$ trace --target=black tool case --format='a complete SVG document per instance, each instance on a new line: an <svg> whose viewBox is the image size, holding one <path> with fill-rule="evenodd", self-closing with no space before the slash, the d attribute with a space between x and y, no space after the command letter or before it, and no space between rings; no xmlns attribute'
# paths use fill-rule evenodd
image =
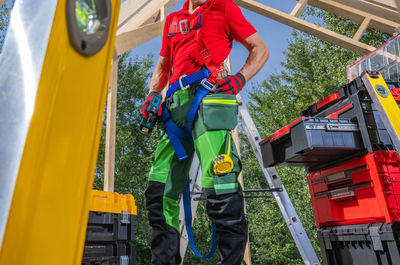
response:
<svg viewBox="0 0 400 265"><path fill-rule="evenodd" d="M83 265L135 265L135 251L133 243L135 236L135 221L137 213L137 209L133 195L128 194L123 195L121 194L96 190L92 190L92 196L87 226L84 250L82 260Z"/></svg>
<svg viewBox="0 0 400 265"><path fill-rule="evenodd" d="M284 127L260 142L264 164L264 167L279 166L307 166L309 171L311 171L338 163L349 159L353 157L376 151L394 151L395 148L374 104L367 91L361 77L357 77L356 79L338 89L338 91L321 101L308 107L301 113L301 117L292 123ZM320 130L319 133L308 129L304 131L305 127L304 123L312 121L316 119L324 123L337 124L343 128L350 128L348 124L352 124L358 127L358 131L351 132L344 130L332 131L330 126L326 127L325 131ZM389 82L388 85L392 89L392 93L396 100L400 100L398 82ZM319 136L326 138L322 140Z"/></svg>
<svg viewBox="0 0 400 265"><path fill-rule="evenodd" d="M347 119L338 119L310 118L302 117L295 122L284 128L260 143L263 159L264 167L269 167L277 165L284 166L303 166L314 167L324 165L343 158L352 156L363 151L363 146L358 124Z"/></svg>
<svg viewBox="0 0 400 265"><path fill-rule="evenodd" d="M86 243L84 249L82 264L87 265L107 264L118 265L129 265L134 264L134 260L135 259L131 258L135 256L134 244L127 242L104 242L100 243Z"/></svg>
<svg viewBox="0 0 400 265"><path fill-rule="evenodd" d="M337 99L333 100L334 104L325 104L321 105L320 102L312 105L302 112L303 116L334 118L342 119L345 118L357 123L359 127L362 136L363 144L368 153L371 153L375 151L394 151L395 148L374 104L367 91L361 77L357 77L351 82L339 88L337 95ZM390 86L394 88L397 84L393 84L391 81Z"/></svg>
<svg viewBox="0 0 400 265"><path fill-rule="evenodd" d="M90 211L89 214L87 232L86 238L86 242L112 241L123 240L134 240L135 236L135 229L134 224L136 216L127 214L108 213L100 212L94 212Z"/></svg>
<svg viewBox="0 0 400 265"><path fill-rule="evenodd" d="M320 246L324 265L395 265L400 264L399 238L400 234L400 222L392 223L375 223L355 225L350 225L330 227L319 228L317 236Z"/></svg>

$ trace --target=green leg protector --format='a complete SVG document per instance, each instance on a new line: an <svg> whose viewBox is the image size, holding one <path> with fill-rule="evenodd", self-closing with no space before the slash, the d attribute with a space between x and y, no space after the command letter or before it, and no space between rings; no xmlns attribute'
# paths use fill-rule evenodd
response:
<svg viewBox="0 0 400 265"><path fill-rule="evenodd" d="M230 131L224 130L214 130L212 131L207 131L194 140L195 149L200 161L202 170L202 178L201 182L203 188L214 188L217 195L230 193L239 191L239 186L237 178L241 170L241 163L234 143L227 144L227 134L230 134ZM234 164L232 172L224 175L214 175L212 168L212 162L218 155L225 154L229 154ZM230 146L230 152L227 150Z"/></svg>
<svg viewBox="0 0 400 265"><path fill-rule="evenodd" d="M167 224L179 231L179 199L185 187L191 164L194 152L193 146L189 143L182 141L189 158L183 161L178 161L173 148L168 137L164 135L159 141L154 162L149 175L149 181L154 181L164 183L165 187L163 193L163 213Z"/></svg>

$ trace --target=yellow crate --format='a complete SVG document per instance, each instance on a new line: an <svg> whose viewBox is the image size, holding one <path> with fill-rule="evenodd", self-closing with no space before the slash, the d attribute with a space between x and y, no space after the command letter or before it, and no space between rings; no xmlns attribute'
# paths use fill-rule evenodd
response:
<svg viewBox="0 0 400 265"><path fill-rule="evenodd" d="M137 215L137 209L133 195L127 194L123 195L121 194L97 190L92 190L92 198L90 204L89 210L96 212L119 213L128 213L132 215Z"/></svg>

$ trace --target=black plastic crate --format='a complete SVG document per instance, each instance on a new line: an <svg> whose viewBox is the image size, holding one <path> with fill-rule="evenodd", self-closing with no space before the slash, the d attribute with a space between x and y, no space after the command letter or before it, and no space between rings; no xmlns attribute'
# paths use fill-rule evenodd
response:
<svg viewBox="0 0 400 265"><path fill-rule="evenodd" d="M381 265L385 264L392 265L400 264L399 238L400 234L400 222L395 222L390 224L386 223L376 223L319 228L317 236L321 250L324 265Z"/></svg>
<svg viewBox="0 0 400 265"><path fill-rule="evenodd" d="M336 94L339 99L334 101L334 103L325 108L317 108L318 103L310 106L302 112L302 115L307 116L333 118L346 118L358 123L360 130L364 146L368 153L371 153L375 151L391 151L395 150L394 146L388 133L371 98L367 92L361 77L358 77L348 84L342 86ZM392 89L399 83L390 81L389 85Z"/></svg>
<svg viewBox="0 0 400 265"><path fill-rule="evenodd" d="M82 260L82 265L122 265L119 257L97 257L85 258L85 256ZM122 262L124 262L123 260ZM123 265L125 265L124 263Z"/></svg>
<svg viewBox="0 0 400 265"><path fill-rule="evenodd" d="M83 255L82 264L86 264L85 262L92 262L94 264L98 264L95 262L103 262L108 261L117 262L116 265L135 265L135 250L133 244L125 241L119 241L121 242L107 243L86 243L85 246ZM114 264L113 262L109 264ZM92 263L88 263L88 264L92 264Z"/></svg>
<svg viewBox="0 0 400 265"><path fill-rule="evenodd" d="M289 125L285 133L279 133L266 139L260 143L263 159L264 167L278 166L306 166L313 168L325 166L343 158L349 158L363 152L363 145L357 123L353 122L348 119L307 118L303 117L296 122Z"/></svg>
<svg viewBox="0 0 400 265"><path fill-rule="evenodd" d="M102 242L124 240L134 240L134 227L135 215L123 214L110 213L98 212L89 212L88 224L87 229L86 238L85 242Z"/></svg>

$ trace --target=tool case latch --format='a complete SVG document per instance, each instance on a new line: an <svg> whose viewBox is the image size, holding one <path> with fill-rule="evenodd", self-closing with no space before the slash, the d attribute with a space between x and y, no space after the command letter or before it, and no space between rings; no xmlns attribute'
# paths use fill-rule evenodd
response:
<svg viewBox="0 0 400 265"><path fill-rule="evenodd" d="M382 251L384 250L381 238L379 232L380 228L380 224L374 224L370 227L369 228L369 232L373 246L373 249L376 251Z"/></svg>
<svg viewBox="0 0 400 265"><path fill-rule="evenodd" d="M130 224L129 212L125 211L122 211L121 214L121 223L126 224Z"/></svg>
<svg viewBox="0 0 400 265"><path fill-rule="evenodd" d="M333 249L332 246L330 238L331 229L322 231L323 238L325 246L325 247L327 250L331 250Z"/></svg>

